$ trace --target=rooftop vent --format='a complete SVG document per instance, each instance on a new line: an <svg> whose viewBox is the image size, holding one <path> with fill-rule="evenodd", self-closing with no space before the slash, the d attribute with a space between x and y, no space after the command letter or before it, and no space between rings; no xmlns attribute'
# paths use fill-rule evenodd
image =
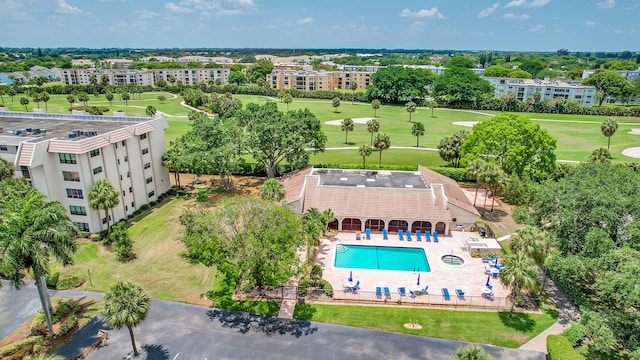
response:
<svg viewBox="0 0 640 360"><path fill-rule="evenodd" d="M68 138L70 139L74 139L76 138L76 134L75 132L72 132L68 133Z"/></svg>

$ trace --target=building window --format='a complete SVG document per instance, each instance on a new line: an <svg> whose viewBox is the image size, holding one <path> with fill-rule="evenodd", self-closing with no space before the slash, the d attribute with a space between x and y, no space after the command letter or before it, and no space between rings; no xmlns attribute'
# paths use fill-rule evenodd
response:
<svg viewBox="0 0 640 360"><path fill-rule="evenodd" d="M149 149L148 148L144 148L143 150L142 148L142 155L144 155L148 153L149 151Z"/></svg>
<svg viewBox="0 0 640 360"><path fill-rule="evenodd" d="M146 184L148 184L152 182L152 180L153 182L152 177L150 177L146 178Z"/></svg>
<svg viewBox="0 0 640 360"><path fill-rule="evenodd" d="M67 188L66 190L67 196L68 198L83 199L83 193L81 189L71 189Z"/></svg>
<svg viewBox="0 0 640 360"><path fill-rule="evenodd" d="M129 193L132 193L132 187L129 187Z"/></svg>
<svg viewBox="0 0 640 360"><path fill-rule="evenodd" d="M130 171L127 171L127 178L131 177L130 176Z"/></svg>
<svg viewBox="0 0 640 360"><path fill-rule="evenodd" d="M107 217L103 218L102 219L102 224L106 224L107 222ZM109 214L108 218L110 222L111 219L111 216Z"/></svg>
<svg viewBox="0 0 640 360"><path fill-rule="evenodd" d="M123 189L122 194L123 197L127 195L126 194L124 190Z"/></svg>
<svg viewBox="0 0 640 360"><path fill-rule="evenodd" d="M128 162L128 157L126 154L124 157L124 162Z"/></svg>
<svg viewBox="0 0 640 360"><path fill-rule="evenodd" d="M59 153L59 157L60 163L69 164L77 164L76 155L74 154Z"/></svg>
<svg viewBox="0 0 640 360"><path fill-rule="evenodd" d="M131 202L131 207L134 208L135 208L135 202Z"/></svg>
<svg viewBox="0 0 640 360"><path fill-rule="evenodd" d="M86 216L86 208L83 206L78 206L72 205L68 208L70 208L70 213L73 215L77 215Z"/></svg>
<svg viewBox="0 0 640 360"><path fill-rule="evenodd" d="M23 177L27 179L29 179L31 178L29 170L30 169L26 166L21 166L20 169Z"/></svg>
<svg viewBox="0 0 640 360"><path fill-rule="evenodd" d="M140 141L141 140L145 139L147 138L147 134L146 133L139 136Z"/></svg>
<svg viewBox="0 0 640 360"><path fill-rule="evenodd" d="M117 165L120 165L120 159L117 159Z"/></svg>
<svg viewBox="0 0 640 360"><path fill-rule="evenodd" d="M94 149L96 150L91 150L90 152L90 156L93 157L100 155L100 150L98 149Z"/></svg>
<svg viewBox="0 0 640 360"><path fill-rule="evenodd" d="M102 171L103 171L101 166L97 167L93 169L93 174L96 175L100 173L102 173Z"/></svg>
<svg viewBox="0 0 640 360"><path fill-rule="evenodd" d="M145 163L144 165L144 169L147 169L151 167L151 164L149 163Z"/></svg>
<svg viewBox="0 0 640 360"><path fill-rule="evenodd" d="M88 223L78 222L73 223L82 231L88 232L89 231L89 227Z"/></svg>
<svg viewBox="0 0 640 360"><path fill-rule="evenodd" d="M4 152L8 151L8 147L4 145L0 145L0 151L6 151Z"/></svg>
<svg viewBox="0 0 640 360"><path fill-rule="evenodd" d="M126 142L127 141L123 140L122 139L121 144L124 148L126 146Z"/></svg>
<svg viewBox="0 0 640 360"><path fill-rule="evenodd" d="M154 196L156 194L154 193L156 192L152 191L148 193L148 198L150 198Z"/></svg>
<svg viewBox="0 0 640 360"><path fill-rule="evenodd" d="M80 182L80 179L79 172L77 172L63 171L63 177L64 181Z"/></svg>

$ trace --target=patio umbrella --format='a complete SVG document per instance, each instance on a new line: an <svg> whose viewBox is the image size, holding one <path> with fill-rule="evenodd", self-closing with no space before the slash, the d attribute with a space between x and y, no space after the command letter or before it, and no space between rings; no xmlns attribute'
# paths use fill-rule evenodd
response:
<svg viewBox="0 0 640 360"><path fill-rule="evenodd" d="M488 276L485 286L486 284L487 288L490 284L490 280L491 276Z"/></svg>
<svg viewBox="0 0 640 360"><path fill-rule="evenodd" d="M499 260L497 256L496 257L495 262L495 266L498 266L498 262Z"/></svg>
<svg viewBox="0 0 640 360"><path fill-rule="evenodd" d="M420 285L420 274L418 274L417 285Z"/></svg>
<svg viewBox="0 0 640 360"><path fill-rule="evenodd" d="M350 282L354 281L353 280L352 275L352 271L350 271L350 274L348 280Z"/></svg>

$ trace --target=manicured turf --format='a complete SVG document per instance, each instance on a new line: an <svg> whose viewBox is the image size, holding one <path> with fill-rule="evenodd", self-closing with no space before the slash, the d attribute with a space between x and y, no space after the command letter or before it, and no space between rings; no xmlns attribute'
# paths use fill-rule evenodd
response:
<svg viewBox="0 0 640 360"><path fill-rule="evenodd" d="M202 304L208 303L203 295L211 289L215 270L204 266L191 264L178 255L185 249L177 239L179 232L179 217L182 212L183 200L173 199L133 224L128 231L134 242L134 252L137 257L133 260L123 263L117 260L115 255L100 243L92 242L81 242L74 257L75 265L64 268L54 262L53 266L63 275L74 275L86 278L90 269L93 288L88 281L81 288L89 290L106 291L113 282L120 279L129 279L140 283L151 296L162 299Z"/></svg>
<svg viewBox="0 0 640 360"><path fill-rule="evenodd" d="M297 305L294 318L344 325L441 338L497 345L506 347L517 348L547 328L556 321L553 312L537 314L514 313L511 319L508 312L481 312L429 309L358 306L312 305ZM419 330L406 329L404 323L416 322L423 327Z"/></svg>

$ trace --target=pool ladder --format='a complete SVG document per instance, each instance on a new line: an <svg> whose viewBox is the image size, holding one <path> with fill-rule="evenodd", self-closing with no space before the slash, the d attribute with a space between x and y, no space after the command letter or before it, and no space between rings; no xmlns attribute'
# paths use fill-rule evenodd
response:
<svg viewBox="0 0 640 360"><path fill-rule="evenodd" d="M336 245L336 250L339 252L344 252L348 251L348 248L344 245L342 244L340 240L336 240L339 242Z"/></svg>

